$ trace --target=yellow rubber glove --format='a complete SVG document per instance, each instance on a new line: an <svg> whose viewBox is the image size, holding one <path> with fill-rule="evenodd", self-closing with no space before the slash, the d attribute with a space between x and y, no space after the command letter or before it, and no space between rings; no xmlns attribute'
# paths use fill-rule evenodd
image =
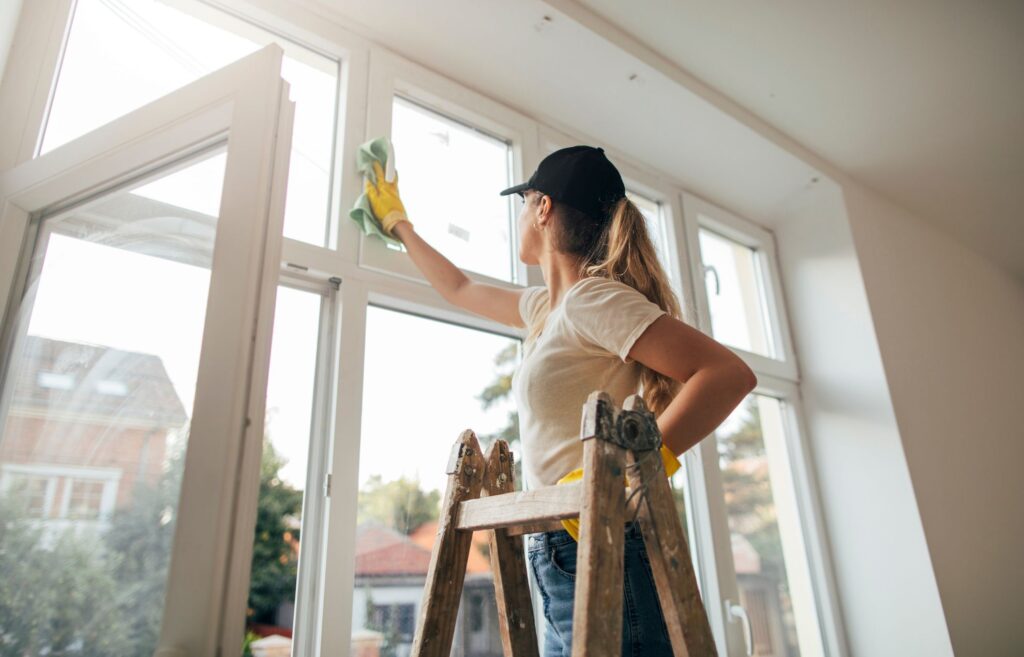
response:
<svg viewBox="0 0 1024 657"><path fill-rule="evenodd" d="M399 239L392 230L395 225L402 221L409 221L405 209L398 192L398 172L395 170L395 178L393 182L386 181L384 173L379 162L374 161L372 165L376 179L375 185L368 178L365 182L365 190L368 201L374 214L380 221L383 232L392 237Z"/></svg>
<svg viewBox="0 0 1024 657"><path fill-rule="evenodd" d="M674 454L663 444L660 446L660 452L667 477L671 477L681 466L680 462ZM579 517L574 518L566 518L561 520L562 525L571 536L578 542L579 538ZM579 468L570 472L557 481L556 485L569 483L583 479L583 469ZM624 477L624 485L628 487L628 479Z"/></svg>

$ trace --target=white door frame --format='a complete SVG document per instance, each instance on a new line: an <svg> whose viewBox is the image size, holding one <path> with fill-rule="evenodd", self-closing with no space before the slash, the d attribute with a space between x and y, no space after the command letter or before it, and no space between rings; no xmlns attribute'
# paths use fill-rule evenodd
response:
<svg viewBox="0 0 1024 657"><path fill-rule="evenodd" d="M283 212L294 105L288 98L288 85L280 77L283 50L273 44L44 155L0 174L0 326L9 326L16 317L37 216L79 203L154 172L219 143L227 145L227 158L213 253L210 283L193 412L168 577L157 656L241 654L258 491L270 342L281 252Z"/></svg>

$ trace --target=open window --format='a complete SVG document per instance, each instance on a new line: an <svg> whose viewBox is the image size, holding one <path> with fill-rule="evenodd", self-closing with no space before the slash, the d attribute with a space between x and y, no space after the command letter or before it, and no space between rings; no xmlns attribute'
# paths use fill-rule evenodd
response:
<svg viewBox="0 0 1024 657"><path fill-rule="evenodd" d="M2 485L27 493L4 499L5 525L17 529L32 553L13 571L25 588L54 591L74 604L57 618L25 624L32 645L110 654L240 653L257 490L272 319L274 314L293 110L281 73L283 50L273 44L0 175L0 465L5 477L30 463L37 470L24 484ZM16 540L12 529L0 541Z"/></svg>

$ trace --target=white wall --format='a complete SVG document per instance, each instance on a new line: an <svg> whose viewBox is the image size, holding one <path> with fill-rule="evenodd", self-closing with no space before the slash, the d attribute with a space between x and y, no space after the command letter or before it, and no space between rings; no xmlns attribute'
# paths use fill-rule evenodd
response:
<svg viewBox="0 0 1024 657"><path fill-rule="evenodd" d="M1024 284L927 223L857 186L845 189L851 227L906 459L956 655L993 657L1024 654L1024 509L1024 325Z"/></svg>
<svg viewBox="0 0 1024 657"><path fill-rule="evenodd" d="M0 79L2 79L9 53L23 0L0 0Z"/></svg>
<svg viewBox="0 0 1024 657"><path fill-rule="evenodd" d="M858 260L839 188L826 182L782 210L776 232L782 280L802 379L802 400L834 564L840 606L843 612L852 655L859 657L939 657L952 655L920 520L889 395Z"/></svg>

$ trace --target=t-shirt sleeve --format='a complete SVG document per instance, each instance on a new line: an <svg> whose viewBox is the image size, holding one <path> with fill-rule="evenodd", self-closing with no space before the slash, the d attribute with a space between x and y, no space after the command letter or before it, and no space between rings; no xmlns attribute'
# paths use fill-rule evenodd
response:
<svg viewBox="0 0 1024 657"><path fill-rule="evenodd" d="M519 299L519 311L525 326L528 330L532 325L533 321L540 307L540 302L542 297L542 293L547 288L543 286L534 286L525 288Z"/></svg>
<svg viewBox="0 0 1024 657"><path fill-rule="evenodd" d="M635 362L627 354L637 339L657 318L666 313L662 308L648 299L644 294L624 283L607 279L586 280L566 300L565 314L571 325L583 339L617 356L625 363Z"/></svg>

